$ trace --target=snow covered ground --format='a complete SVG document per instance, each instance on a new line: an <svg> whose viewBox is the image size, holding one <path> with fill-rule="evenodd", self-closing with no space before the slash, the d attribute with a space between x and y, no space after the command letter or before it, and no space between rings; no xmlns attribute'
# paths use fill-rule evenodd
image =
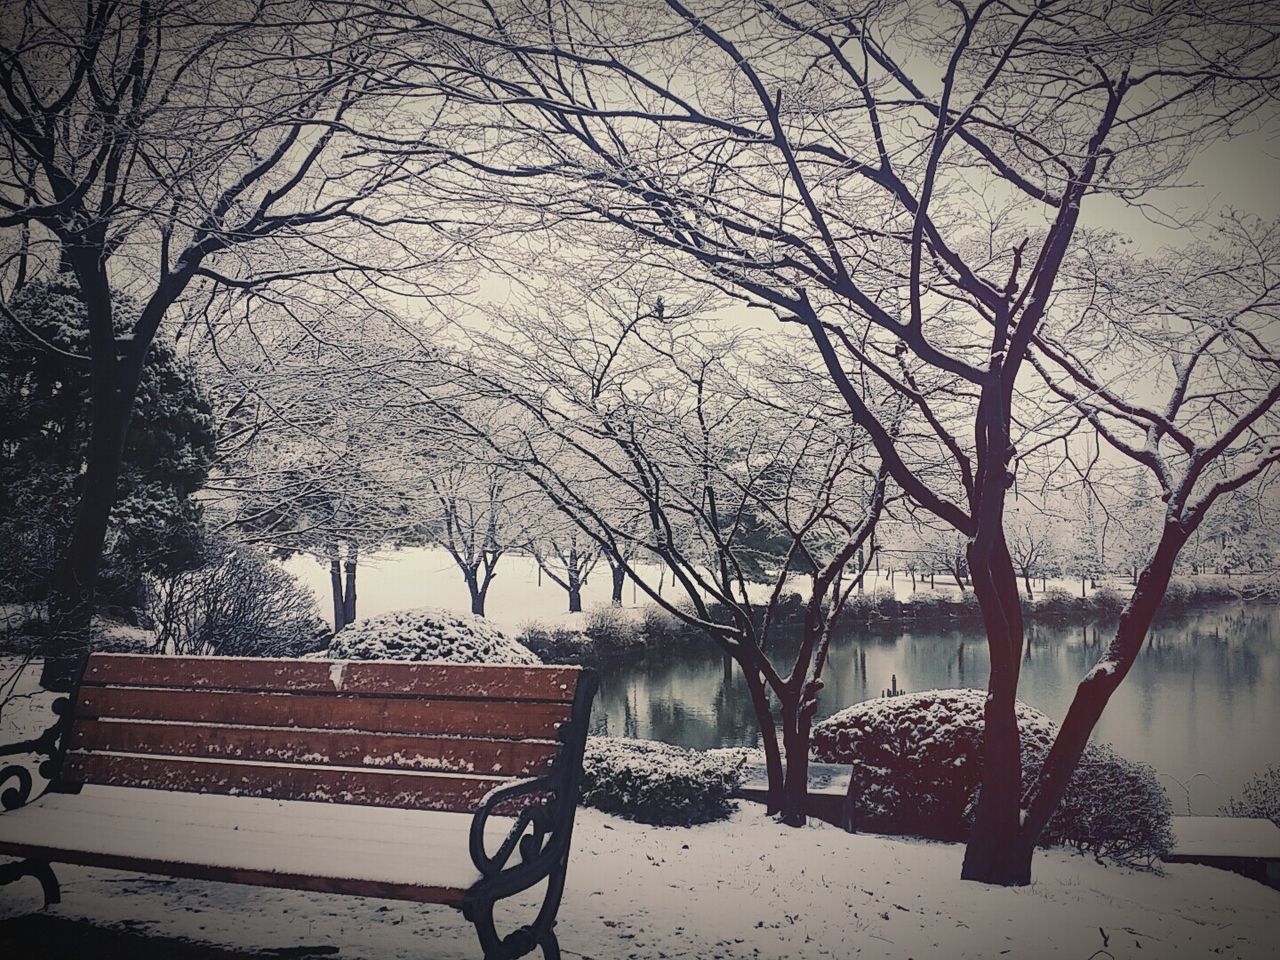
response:
<svg viewBox="0 0 1280 960"><path fill-rule="evenodd" d="M728 822L686 829L646 827L589 810L581 810L559 932L565 955L595 958L880 958L946 960L965 958L1158 960L1274 957L1280 895L1254 882L1205 867L1172 866L1164 877L1100 866L1086 858L1052 850L1037 857L1035 884L1022 890L993 888L958 881L962 846L847 834L822 824L796 831L776 824L748 805ZM143 933L247 950L276 950L302 945L336 947L340 958L467 958L479 955L470 924L449 908L60 867L64 901L52 913ZM28 880L0 890L0 918L14 917L40 908L38 886Z"/></svg>

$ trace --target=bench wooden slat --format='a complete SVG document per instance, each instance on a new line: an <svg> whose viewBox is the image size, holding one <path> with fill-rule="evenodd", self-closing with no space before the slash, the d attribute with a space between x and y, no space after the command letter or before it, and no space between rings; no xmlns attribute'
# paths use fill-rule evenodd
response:
<svg viewBox="0 0 1280 960"><path fill-rule="evenodd" d="M67 782L197 793L213 793L229 795L460 812L471 812L487 792L502 784L505 778L396 771L383 772L297 765L270 765L98 753L69 753L63 772Z"/></svg>
<svg viewBox="0 0 1280 960"><path fill-rule="evenodd" d="M522 701L391 699L337 695L299 695L272 693L81 686L76 708L78 717L171 721L276 727L295 727L389 733L554 739L558 725L569 718L570 704Z"/></svg>
<svg viewBox="0 0 1280 960"><path fill-rule="evenodd" d="M572 701L581 669L573 667L531 667L417 662L288 660L236 658L198 658L119 654L95 654L89 659L81 683L89 685L165 687L273 692L371 694L439 698Z"/></svg>
<svg viewBox="0 0 1280 960"><path fill-rule="evenodd" d="M70 745L72 750L270 762L456 772L526 777L546 771L560 746L555 741L433 737L339 731L227 726L219 724L165 723L84 719L75 726Z"/></svg>

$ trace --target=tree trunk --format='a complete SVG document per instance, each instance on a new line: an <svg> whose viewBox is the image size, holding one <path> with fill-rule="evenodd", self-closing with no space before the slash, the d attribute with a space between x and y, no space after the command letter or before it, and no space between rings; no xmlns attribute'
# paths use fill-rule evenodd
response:
<svg viewBox="0 0 1280 960"><path fill-rule="evenodd" d="M1028 599L1033 599L1033 595L1032 582L1030 577L1028 571L1024 570L1023 575L1025 587Z"/></svg>
<svg viewBox="0 0 1280 960"><path fill-rule="evenodd" d="M762 678L757 670L739 663L744 675L755 714L765 756L768 787L766 801L766 815L774 815L780 811L783 799L784 781L782 759L778 743L776 723L769 705L768 695Z"/></svg>
<svg viewBox="0 0 1280 960"><path fill-rule="evenodd" d="M328 546L328 552L330 560L330 576L333 614L334 630L335 634L341 631L346 624L341 565L338 545L334 543Z"/></svg>
<svg viewBox="0 0 1280 960"><path fill-rule="evenodd" d="M625 583L625 570L620 563L616 566L611 566L612 587L611 602L614 607L621 607L623 604L623 591Z"/></svg>
<svg viewBox="0 0 1280 960"><path fill-rule="evenodd" d="M1023 638L1020 600L1016 575L1004 540L1000 510L988 509L978 520L979 528L968 551L970 572L986 630L991 665L988 696L984 712L983 758L982 780L973 827L966 848L961 878L1003 885L1024 885L1030 882L1029 863L1024 870L1015 848L1020 828L1021 772L1020 737L1016 719L1016 696Z"/></svg>
<svg viewBox="0 0 1280 960"><path fill-rule="evenodd" d="M80 289L90 335L91 375L90 441L73 526L62 556L56 565L48 599L49 632L40 683L49 690L66 691L72 686L79 661L89 651L96 588L111 510L115 502L133 404L141 374L141 358L118 358L110 290L95 250L86 248L69 253L63 252L74 269Z"/></svg>
<svg viewBox="0 0 1280 960"><path fill-rule="evenodd" d="M569 555L569 562L567 572L567 587L570 613L578 613L582 611L581 588L578 563L579 557L577 549L571 549Z"/></svg>
<svg viewBox="0 0 1280 960"><path fill-rule="evenodd" d="M1115 634L1106 652L1081 681L1032 791L1033 797L1014 852L1019 859L1017 866L1029 875L1031 858L1036 844L1065 793L1089 739L1111 696L1127 675L1137 657L1170 581L1177 556L1187 537L1176 525L1167 525L1151 561L1139 575L1138 584L1117 625Z"/></svg>
<svg viewBox="0 0 1280 960"><path fill-rule="evenodd" d="M358 546L353 542L348 545L348 551L344 564L346 582L343 600L343 612L344 626L349 625L355 621L356 617L357 597L356 592L356 580L358 560Z"/></svg>
<svg viewBox="0 0 1280 960"><path fill-rule="evenodd" d="M464 570L464 576L470 596L472 614L483 617L485 616L485 609L486 591L480 587L477 572L473 570Z"/></svg>
<svg viewBox="0 0 1280 960"><path fill-rule="evenodd" d="M784 778L778 813L782 822L790 826L801 827L807 824L808 772L810 741L810 720L803 715L801 697L781 699L781 713L785 762Z"/></svg>

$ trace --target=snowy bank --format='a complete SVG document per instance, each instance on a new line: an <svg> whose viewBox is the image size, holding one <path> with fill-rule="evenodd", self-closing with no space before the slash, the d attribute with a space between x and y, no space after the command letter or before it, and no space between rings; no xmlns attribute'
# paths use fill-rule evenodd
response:
<svg viewBox="0 0 1280 960"><path fill-rule="evenodd" d="M726 822L685 829L648 827L590 810L580 810L567 889L558 928L565 953L603 960L630 958L884 958L930 960L1111 957L1120 960L1274 957L1275 922L1280 895L1252 881L1205 867L1172 866L1164 877L1096 865L1092 860L1055 850L1037 856L1035 885L1017 890L959 882L962 846L849 834L821 824L797 831L781 827L749 805ZM64 903L51 909L58 917L90 919L95 924L249 950L278 950L300 945L337 947L339 958L468 958L476 956L474 934L461 915L446 908L60 867ZM0 919L39 909L39 887L28 880L0 893Z"/></svg>

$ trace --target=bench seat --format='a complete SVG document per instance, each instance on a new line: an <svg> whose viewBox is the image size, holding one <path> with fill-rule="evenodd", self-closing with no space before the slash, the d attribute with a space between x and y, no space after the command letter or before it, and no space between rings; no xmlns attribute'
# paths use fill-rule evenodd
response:
<svg viewBox="0 0 1280 960"><path fill-rule="evenodd" d="M48 794L37 803L0 816L0 854L199 878L429 902L460 903L466 890L482 878L466 851L472 816L466 813L427 811L87 785L79 794ZM511 829L512 819L493 816L488 823L499 837Z"/></svg>

